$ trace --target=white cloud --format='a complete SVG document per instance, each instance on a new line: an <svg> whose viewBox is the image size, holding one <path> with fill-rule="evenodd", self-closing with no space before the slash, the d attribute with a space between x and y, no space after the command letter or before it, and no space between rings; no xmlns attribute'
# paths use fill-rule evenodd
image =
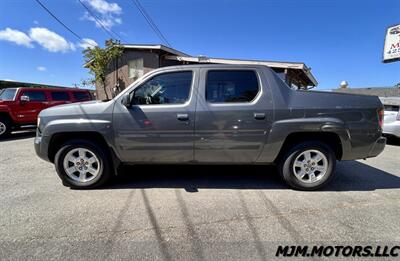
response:
<svg viewBox="0 0 400 261"><path fill-rule="evenodd" d="M87 12L85 12L85 13L82 18L82 19L94 22L97 28L105 27L106 29L110 29L114 26L122 23L122 19L117 17L117 18L111 15L102 15L96 19Z"/></svg>
<svg viewBox="0 0 400 261"><path fill-rule="evenodd" d="M39 25L39 22L36 20L35 20L32 22L36 25Z"/></svg>
<svg viewBox="0 0 400 261"><path fill-rule="evenodd" d="M89 4L91 9L97 14L95 18L87 12L84 13L82 19L94 22L97 27L104 27L110 30L114 25L122 24L122 19L119 17L122 13L122 9L117 3L113 3L102 0L84 0Z"/></svg>
<svg viewBox="0 0 400 261"><path fill-rule="evenodd" d="M75 44L70 42L69 44L70 46L71 51L75 51L76 49L76 45Z"/></svg>
<svg viewBox="0 0 400 261"><path fill-rule="evenodd" d="M116 3L114 3L108 2L104 0L85 0L91 7L99 13L104 14L121 14L122 12L122 10L120 6Z"/></svg>
<svg viewBox="0 0 400 261"><path fill-rule="evenodd" d="M3 40L15 43L15 44L20 45L31 48L35 47L32 44L32 40L28 35L21 31L12 29L10 28L6 28L5 30L1 30L0 33L0 40Z"/></svg>
<svg viewBox="0 0 400 261"><path fill-rule="evenodd" d="M8 28L0 31L0 40L3 40L13 42L19 45L22 45L26 47L32 48L34 47L33 43L36 42L45 49L51 52L60 52L75 51L77 47L84 48L96 46L98 45L94 40L84 37L82 41L75 44L70 42L60 35L46 28L40 27L34 27L29 30L29 35L21 31ZM42 71L39 67L36 69L43 72L46 68Z"/></svg>
<svg viewBox="0 0 400 261"><path fill-rule="evenodd" d="M36 69L39 71L45 71L48 69L46 67L42 66L38 66Z"/></svg>
<svg viewBox="0 0 400 261"><path fill-rule="evenodd" d="M81 42L77 43L78 46L83 49L89 48L93 48L94 46L98 46L97 42L89 38L83 38Z"/></svg>
<svg viewBox="0 0 400 261"><path fill-rule="evenodd" d="M56 33L49 30L46 28L36 27L30 29L29 34L30 38L37 43L47 50L51 52L66 52L71 50L73 51L75 50L75 46L64 38Z"/></svg>

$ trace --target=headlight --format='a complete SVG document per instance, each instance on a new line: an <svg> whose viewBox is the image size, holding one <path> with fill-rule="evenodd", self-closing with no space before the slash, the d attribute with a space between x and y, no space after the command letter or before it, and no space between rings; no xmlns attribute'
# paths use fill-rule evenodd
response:
<svg viewBox="0 0 400 261"><path fill-rule="evenodd" d="M40 123L40 117L38 117L37 120L37 127L39 127Z"/></svg>

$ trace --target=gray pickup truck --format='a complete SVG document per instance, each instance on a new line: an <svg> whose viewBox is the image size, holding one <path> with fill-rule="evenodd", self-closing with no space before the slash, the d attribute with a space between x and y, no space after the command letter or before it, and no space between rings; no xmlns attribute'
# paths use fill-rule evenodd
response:
<svg viewBox="0 0 400 261"><path fill-rule="evenodd" d="M42 111L39 116L35 148L38 156L55 164L56 170L64 185L75 188L92 188L104 184L124 164L275 164L286 183L294 189L313 190L320 188L332 178L337 160L352 160L377 156L385 148L386 140L382 135L383 106L377 97L312 91L297 91L290 88L269 68L264 66L232 65L185 65L157 69L139 79L112 100L104 102L88 102L54 107Z"/></svg>

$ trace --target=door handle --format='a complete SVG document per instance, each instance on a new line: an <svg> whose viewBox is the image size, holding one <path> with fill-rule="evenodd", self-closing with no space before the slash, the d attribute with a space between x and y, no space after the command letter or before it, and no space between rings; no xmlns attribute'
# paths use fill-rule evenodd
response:
<svg viewBox="0 0 400 261"><path fill-rule="evenodd" d="M189 118L188 114L184 114L186 113L182 114L177 114L177 119L181 121L187 121Z"/></svg>
<svg viewBox="0 0 400 261"><path fill-rule="evenodd" d="M264 120L266 117L265 113L254 113L254 119L259 120Z"/></svg>

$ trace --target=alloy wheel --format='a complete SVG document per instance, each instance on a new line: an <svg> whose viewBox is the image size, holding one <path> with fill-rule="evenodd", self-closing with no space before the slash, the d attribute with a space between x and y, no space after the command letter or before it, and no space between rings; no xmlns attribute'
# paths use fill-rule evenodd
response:
<svg viewBox="0 0 400 261"><path fill-rule="evenodd" d="M307 183L312 183L316 182L320 180L324 177L328 170L328 161L325 155L321 151L315 150L306 150L299 154L295 159L293 165L293 171L296 178L302 182Z"/></svg>
<svg viewBox="0 0 400 261"><path fill-rule="evenodd" d="M100 162L97 156L91 150L84 148L75 148L68 152L65 156L63 162L63 166L65 171L69 178L75 181L85 183L90 181L94 179L99 175L100 171Z"/></svg>
<svg viewBox="0 0 400 261"><path fill-rule="evenodd" d="M4 134L7 130L7 129L6 125L2 122L0 122L0 135Z"/></svg>

